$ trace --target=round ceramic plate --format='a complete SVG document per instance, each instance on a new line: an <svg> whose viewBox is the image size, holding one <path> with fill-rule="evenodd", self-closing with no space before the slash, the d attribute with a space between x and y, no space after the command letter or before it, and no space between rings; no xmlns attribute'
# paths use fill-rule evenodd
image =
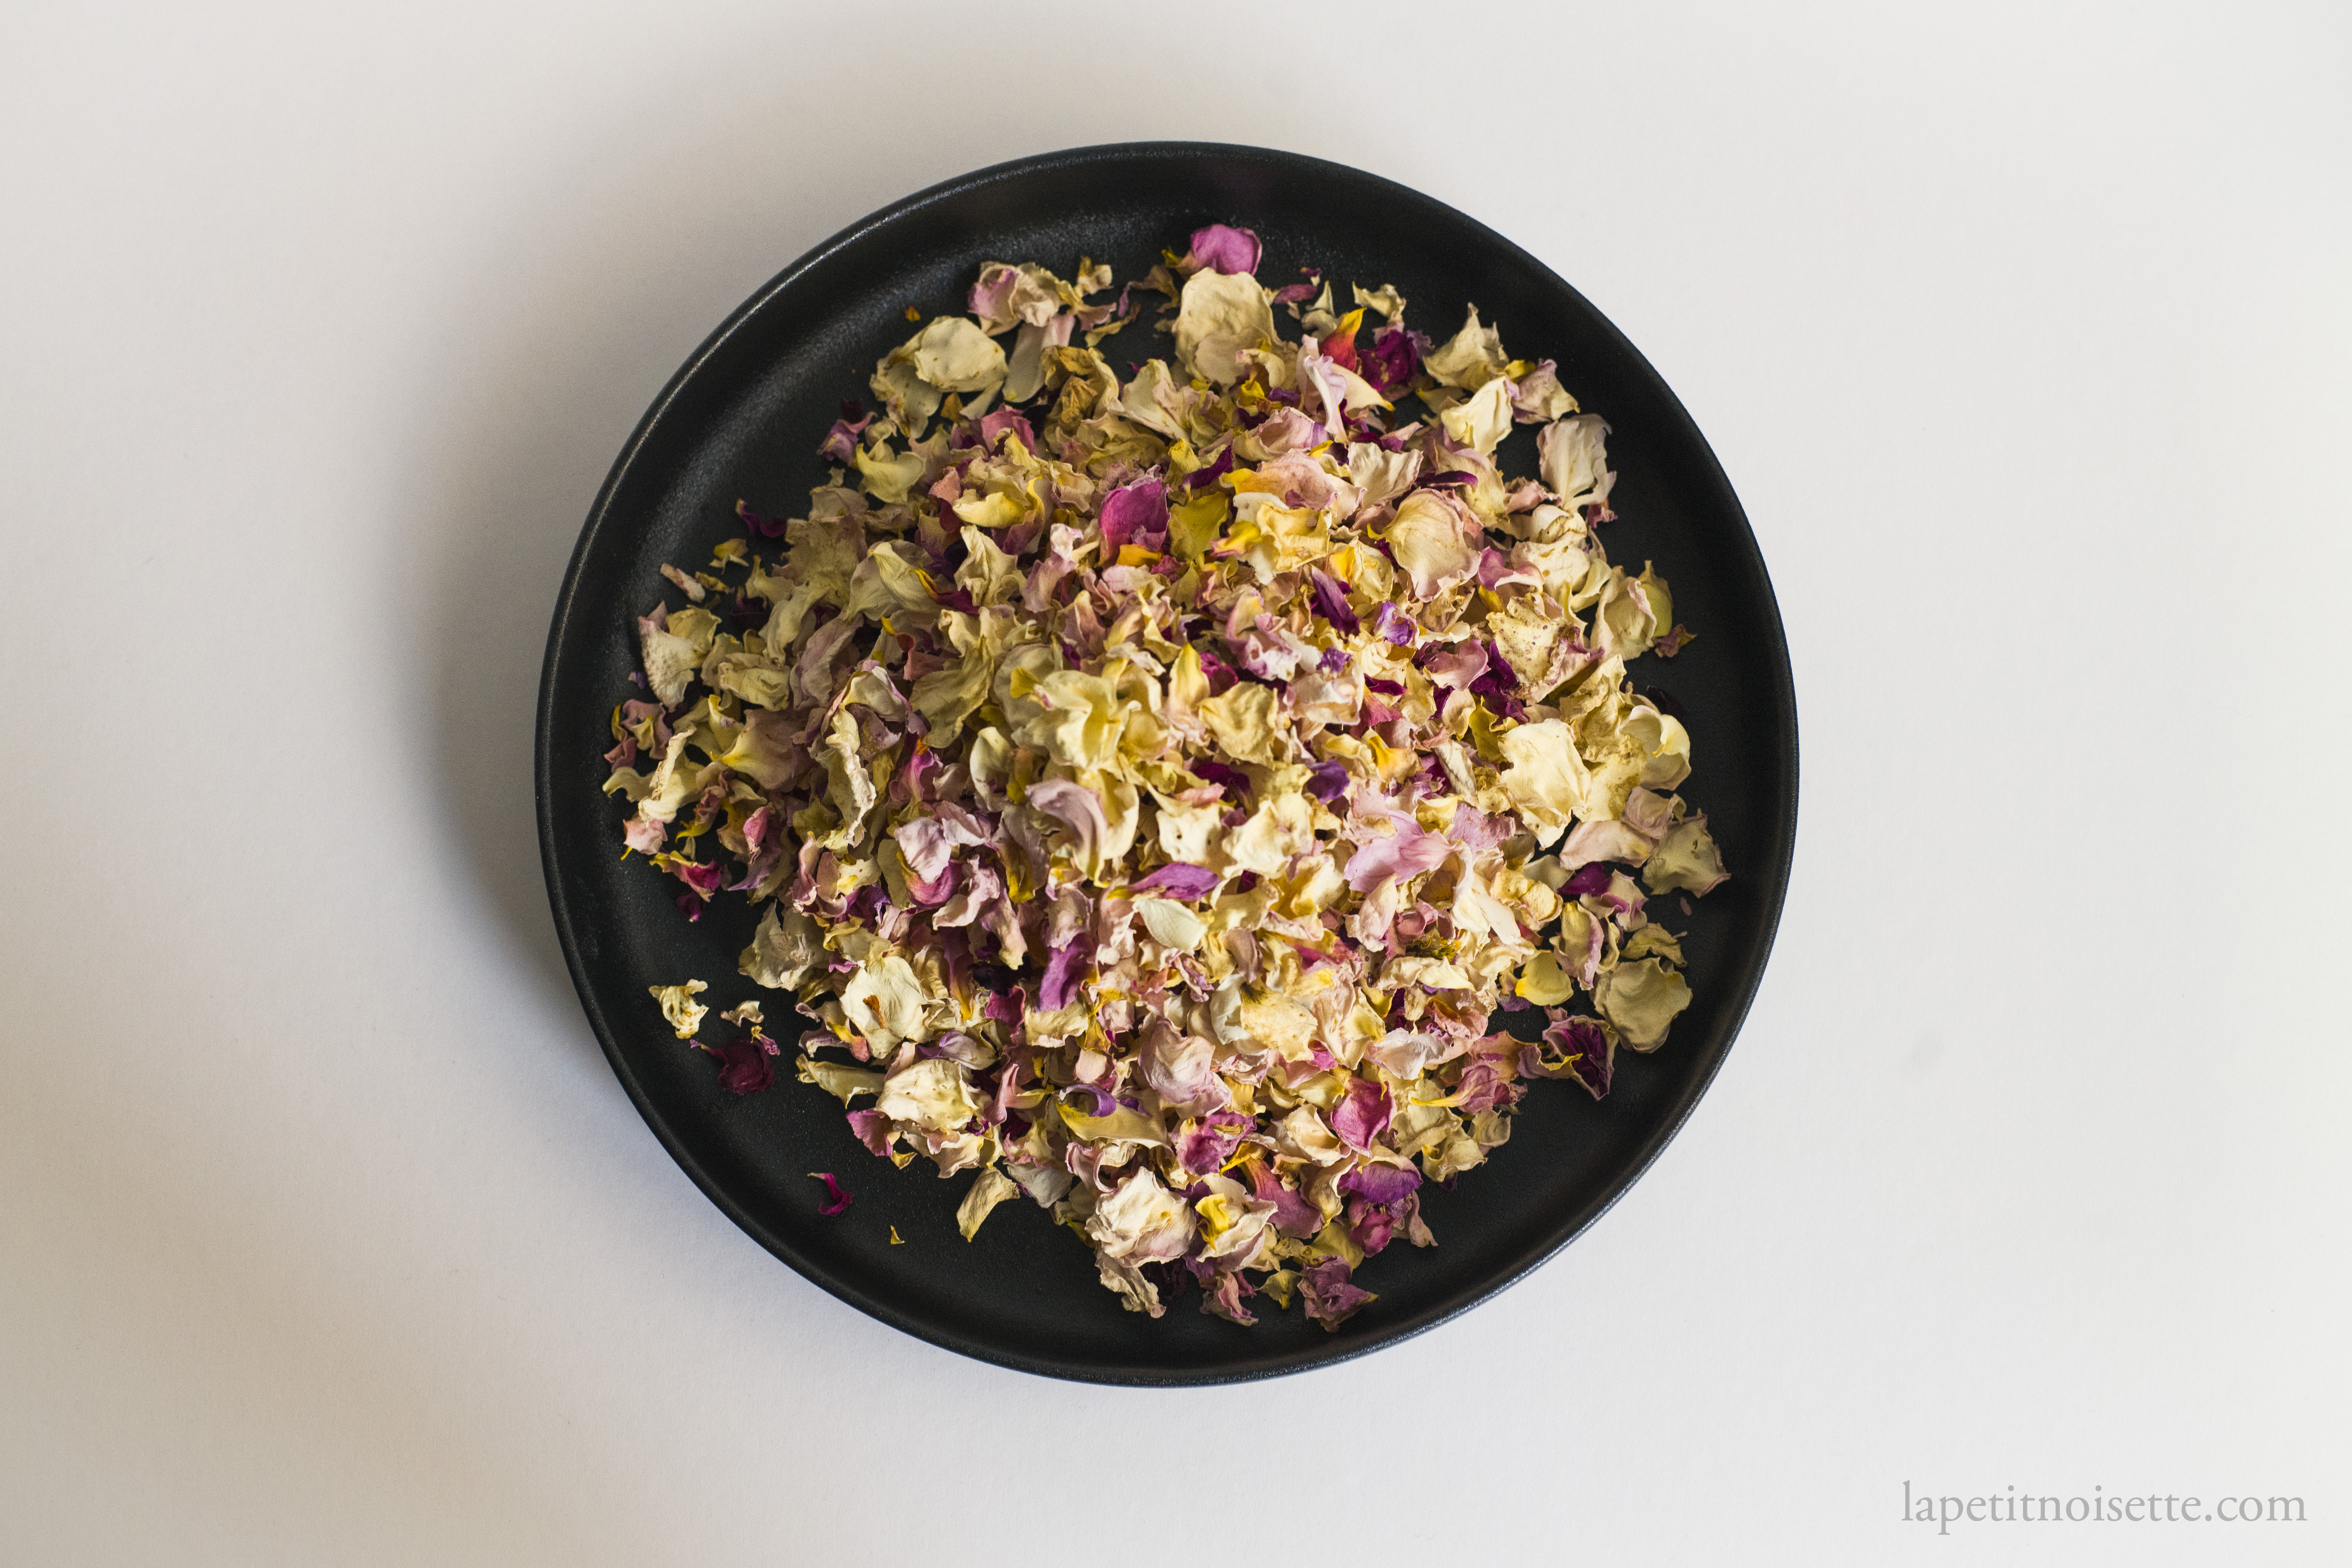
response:
<svg viewBox="0 0 2352 1568"><path fill-rule="evenodd" d="M656 1136L715 1204L760 1243L818 1286L883 1321L952 1351L1039 1373L1120 1384L1198 1384L1267 1376L1365 1352L1443 1321L1523 1277L1593 1221L1659 1153L1722 1063L1764 969L1789 871L1798 791L1795 707L1785 641L1763 561L1731 487L1691 419L1643 358L1596 310L1533 257L1456 210L1364 172L1283 153L1223 145L1160 143L1084 148L1001 165L937 186L878 212L795 261L719 326L664 389L617 459L580 536L552 616L538 713L536 784L542 856L556 924L583 1005L614 1068ZM1004 1204L969 1245L952 1217L970 1180L891 1167L853 1140L837 1100L782 1071L768 1092L738 1099L719 1089L713 1059L681 1044L664 1025L646 987L704 977L720 1007L755 994L736 968L755 921L740 898L721 898L693 925L672 904L677 885L617 845L625 803L602 794L608 718L637 661L633 619L656 601L661 563L698 564L740 528L736 502L771 515L796 514L826 467L814 448L845 398L863 398L875 360L908 335L905 309L957 312L982 262L1034 260L1068 276L1085 255L1133 279L1211 221L1254 228L1265 242L1265 280L1318 266L1339 285L1394 283L1416 328L1444 340L1474 301L1515 354L1558 360L1562 384L1610 424L1616 520L1602 530L1613 561L1656 563L1697 640L1673 661L1638 660L1633 678L1687 721L1696 760L1683 794L1708 814L1732 878L1681 919L1695 1002L1656 1054L1620 1053L1612 1093L1599 1103L1565 1080L1533 1084L1505 1146L1448 1191L1423 1189L1436 1247L1390 1247L1358 1275L1380 1299L1331 1334L1290 1310L1245 1329L1198 1312L1192 1295L1158 1320L1127 1312L1098 1283L1088 1249L1026 1201ZM1104 347L1116 366L1170 353L1149 311ZM836 1172L856 1199L844 1215L822 1217L816 1171ZM1506 447L1507 471L1533 472L1530 427Z"/></svg>

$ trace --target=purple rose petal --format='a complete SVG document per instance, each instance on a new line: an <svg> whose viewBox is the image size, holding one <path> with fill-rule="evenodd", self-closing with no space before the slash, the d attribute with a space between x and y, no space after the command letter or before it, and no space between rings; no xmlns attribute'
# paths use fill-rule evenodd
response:
<svg viewBox="0 0 2352 1568"><path fill-rule="evenodd" d="M1335 629L1345 635L1355 635L1360 629L1360 618L1349 605L1345 588L1338 580L1320 571L1310 567L1308 572L1313 601L1317 610Z"/></svg>
<svg viewBox="0 0 2352 1568"><path fill-rule="evenodd" d="M1612 868L1607 862L1593 862L1579 868L1569 879L1561 890L1565 896L1579 898L1596 895L1607 890L1612 875Z"/></svg>
<svg viewBox="0 0 2352 1568"><path fill-rule="evenodd" d="M1417 1189L1423 1184L1419 1172L1411 1166L1366 1165L1352 1170L1339 1179L1338 1185L1342 1190L1359 1194L1373 1205L1395 1204Z"/></svg>
<svg viewBox="0 0 2352 1568"><path fill-rule="evenodd" d="M1342 1259L1329 1258L1307 1268L1301 1282L1307 1314L1328 1331L1336 1331L1348 1318L1376 1298L1371 1294L1351 1284L1351 1268Z"/></svg>
<svg viewBox="0 0 2352 1568"><path fill-rule="evenodd" d="M764 1091L772 1085L773 1078L773 1061L768 1051L751 1036L740 1036L712 1051L720 1060L719 1084L728 1091L740 1096Z"/></svg>
<svg viewBox="0 0 2352 1568"><path fill-rule="evenodd" d="M1189 258L1195 267L1226 274L1254 274L1261 260L1262 247L1257 236L1252 230L1212 223L1192 235Z"/></svg>
<svg viewBox="0 0 2352 1568"><path fill-rule="evenodd" d="M824 1183L830 1200L820 1205L818 1213L826 1217L835 1217L846 1211L853 1200L853 1194L842 1186L835 1175L831 1172L809 1173L811 1178Z"/></svg>
<svg viewBox="0 0 2352 1568"><path fill-rule="evenodd" d="M1330 1127L1342 1142L1360 1152L1368 1149L1375 1138L1390 1125L1392 1110L1390 1095L1384 1087L1362 1078L1350 1078L1344 1100L1330 1114Z"/></svg>
<svg viewBox="0 0 2352 1568"><path fill-rule="evenodd" d="M1193 863L1171 862L1156 869L1135 883L1130 890L1137 893L1158 893L1182 901L1195 900L1213 891L1221 880L1219 874Z"/></svg>
<svg viewBox="0 0 2352 1568"><path fill-rule="evenodd" d="M1059 948L1052 954L1040 987L1039 1004L1045 1010L1053 1011L1067 1006L1083 986L1083 973L1088 955L1087 943L1074 942Z"/></svg>
<svg viewBox="0 0 2352 1568"><path fill-rule="evenodd" d="M1168 528L1169 510L1166 488L1158 479L1146 479L1113 490L1103 500L1099 523L1105 543L1113 553L1129 542L1155 552L1165 552L1169 542Z"/></svg>

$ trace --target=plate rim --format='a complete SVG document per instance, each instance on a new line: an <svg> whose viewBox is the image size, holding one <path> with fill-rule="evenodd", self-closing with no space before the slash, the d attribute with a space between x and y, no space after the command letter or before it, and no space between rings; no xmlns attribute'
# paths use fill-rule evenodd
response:
<svg viewBox="0 0 2352 1568"><path fill-rule="evenodd" d="M534 714L533 797L543 879L568 973L608 1065L665 1152L717 1208L771 1255L842 1302L927 1343L1010 1370L1090 1384L1139 1387L1196 1387L1254 1382L1350 1361L1427 1332L1514 1287L1555 1258L1608 1212L1650 1169L1696 1110L1739 1037L1769 963L1794 863L1801 768L1797 699L1786 628L1755 529L1714 451L1674 390L1619 328L1545 262L1478 219L1423 192L1360 168L1288 151L1244 143L1190 141L1148 141L1087 144L1007 160L933 184L865 216L807 250L761 285L704 338L663 385L624 443L589 509L566 565L550 621ZM744 325L819 264L874 231L936 203L992 184L1093 163L1144 159L1249 160L1281 165L1286 172L1371 183L1406 199L1442 207L1577 302L1656 395L1705 462L1704 479L1737 521L1754 560L1769 646L1754 651L1768 684L1777 689L1786 718L1768 742L1787 757L1780 800L1763 818L1780 831L1778 862L1758 869L1769 889L1760 918L1757 961L1732 1002L1720 1045L1687 1084L1608 1192L1563 1219L1561 1229L1496 1275L1457 1288L1415 1316L1298 1349L1192 1371L1074 1364L1012 1351L916 1319L888 1299L838 1276L768 1229L703 1168L641 1085L595 996L558 867L553 785L555 686L585 566L637 461L688 385Z"/></svg>

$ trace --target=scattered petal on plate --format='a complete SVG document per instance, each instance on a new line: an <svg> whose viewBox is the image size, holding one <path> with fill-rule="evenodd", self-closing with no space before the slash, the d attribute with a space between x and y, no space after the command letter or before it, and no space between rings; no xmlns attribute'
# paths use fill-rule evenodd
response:
<svg viewBox="0 0 2352 1568"><path fill-rule="evenodd" d="M680 1039L693 1039L709 1011L708 1007L694 1001L694 996L709 989L706 982L690 979L680 984L650 987L649 991L656 1000L665 1018Z"/></svg>
<svg viewBox="0 0 2352 1568"><path fill-rule="evenodd" d="M843 1187L832 1172L809 1173L811 1179L821 1181L824 1185L829 1197L819 1206L819 1214L826 1217L835 1217L845 1212L853 1201L853 1194Z"/></svg>

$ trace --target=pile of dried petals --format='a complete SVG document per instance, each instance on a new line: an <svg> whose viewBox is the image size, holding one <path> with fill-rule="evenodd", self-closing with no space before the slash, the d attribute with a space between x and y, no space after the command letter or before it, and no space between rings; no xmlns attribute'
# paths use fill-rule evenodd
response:
<svg viewBox="0 0 2352 1568"><path fill-rule="evenodd" d="M725 889L765 908L740 972L824 1026L803 1041L798 1077L842 1099L856 1134L878 1156L979 1173L959 1214L967 1238L1004 1197L1022 1192L1087 1240L1108 1289L1154 1316L1173 1289L1197 1283L1203 1310L1245 1324L1261 1292L1334 1327L1370 1299L1352 1272L1397 1236L1430 1246L1417 1189L1471 1169L1504 1141L1528 1079L1564 1078L1605 1095L1616 1047L1655 1048L1689 999L1678 940L1645 915L1645 893L1704 894L1725 877L1704 820L1673 793L1690 770L1685 727L1628 684L1625 661L1683 646L1664 581L1610 564L1593 530L1611 519L1603 426L1561 388L1552 362L1511 361L1476 311L1442 347L1406 327L1395 290L1355 288L1343 315L1326 279L1261 286L1255 235L1216 225L1112 299L1109 268L1082 263L1071 282L1034 265L983 267L964 315L931 319L877 366L877 415L850 404L820 448L839 467L788 522L751 511L703 572L663 568L676 597L639 621L646 696L615 710L609 790L634 803L625 841L680 883L688 917ZM1155 289L1169 297L1174 352L1119 378L1099 350ZM714 1051L730 1089L765 1089L776 1052L755 999L725 1014L745 1031ZM1504 475L1495 455L1515 423L1540 425L1535 477ZM705 1014L697 981L655 993L680 1038L694 1039ZM1549 1011L1539 1045L1487 1031L1497 1006Z"/></svg>

